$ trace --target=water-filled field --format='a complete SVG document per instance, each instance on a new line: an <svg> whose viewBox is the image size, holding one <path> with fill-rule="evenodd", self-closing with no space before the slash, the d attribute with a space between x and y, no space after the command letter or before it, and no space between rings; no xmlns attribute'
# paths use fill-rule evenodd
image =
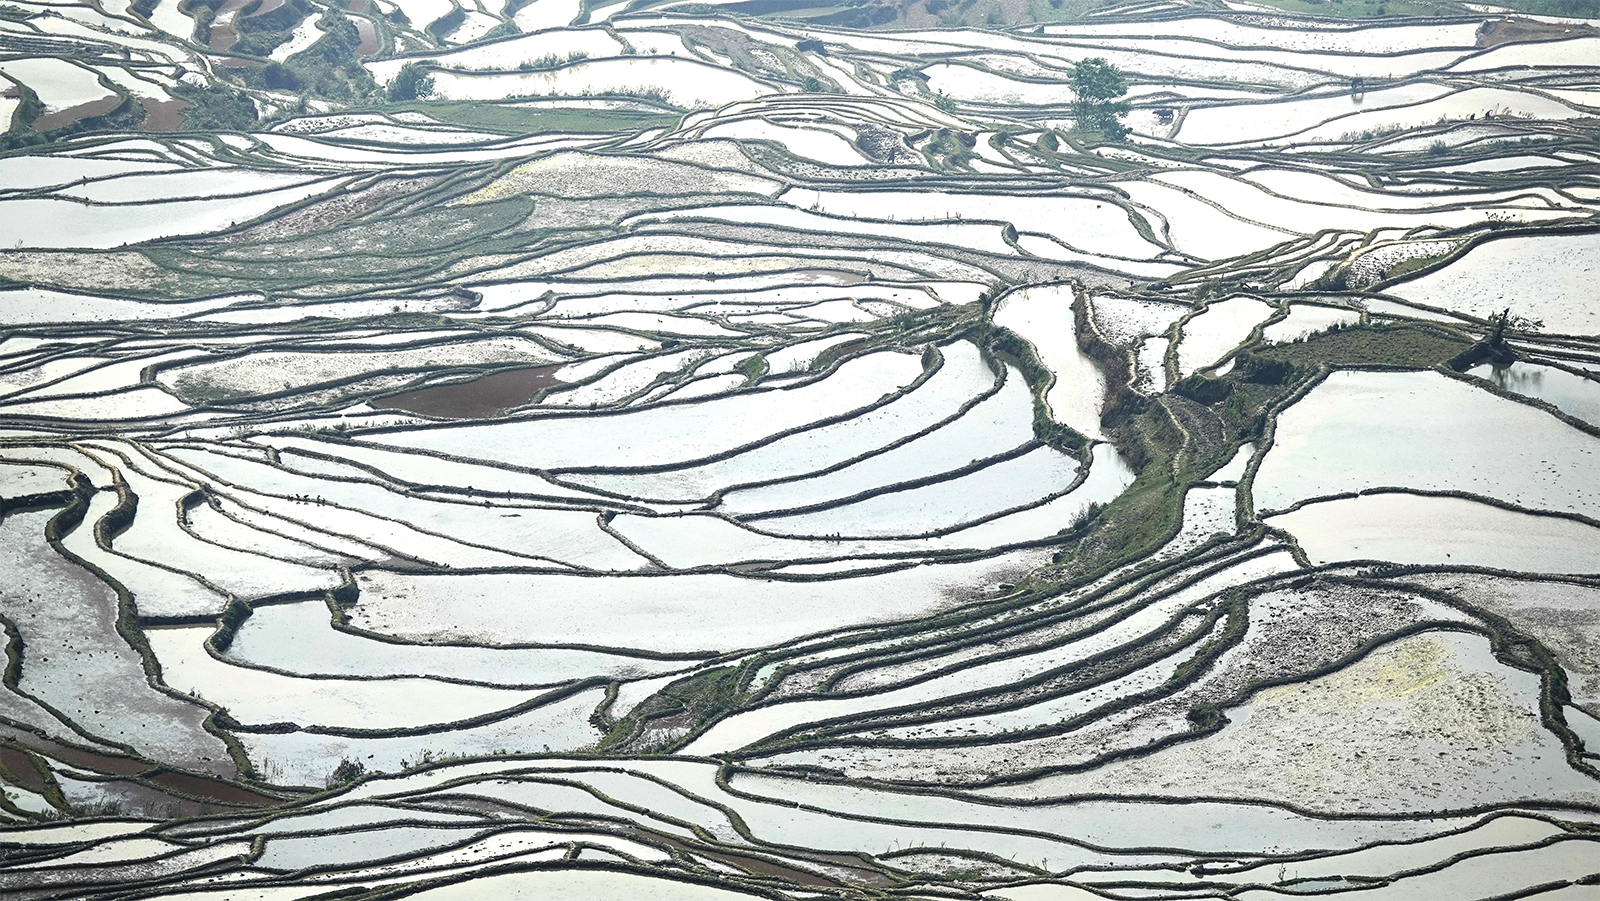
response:
<svg viewBox="0 0 1600 901"><path fill-rule="evenodd" d="M1600 33L1591 21L1452 2L1389 4L1365 19L1301 14L1255 3L845 4L403 0L7 2L0 15L0 680L0 897L24 899L947 899L1600 899ZM1093 58L1126 78L1125 137L1097 125L1073 78Z"/></svg>

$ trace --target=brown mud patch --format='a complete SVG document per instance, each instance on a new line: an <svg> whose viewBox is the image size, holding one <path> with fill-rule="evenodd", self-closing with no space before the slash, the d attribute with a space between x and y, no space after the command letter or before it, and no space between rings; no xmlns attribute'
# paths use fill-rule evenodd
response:
<svg viewBox="0 0 1600 901"><path fill-rule="evenodd" d="M215 52L225 50L237 42L238 36L236 21L240 10L252 0L228 0L218 9L211 26L208 47Z"/></svg>
<svg viewBox="0 0 1600 901"><path fill-rule="evenodd" d="M141 98L140 102L147 114L142 126L142 130L156 132L168 132L175 131L182 127L183 122L182 111L192 106L188 101L177 99L163 101L150 98Z"/></svg>
<svg viewBox="0 0 1600 901"><path fill-rule="evenodd" d="M372 406L382 409L394 409L426 416L457 419L486 417L528 403L539 391L565 384L552 376L558 365L497 372L469 381L412 390L373 400Z"/></svg>
<svg viewBox="0 0 1600 901"><path fill-rule="evenodd" d="M145 779L155 785L183 794L228 804L251 806L274 806L283 803L283 799L277 798L251 791L242 787L185 772L164 771L147 775Z"/></svg>
<svg viewBox="0 0 1600 901"><path fill-rule="evenodd" d="M78 768L106 775L134 775L150 770L154 764L126 756L107 754L66 744L14 727L0 727L0 737L6 738L18 745Z"/></svg>
<svg viewBox="0 0 1600 901"><path fill-rule="evenodd" d="M1479 48L1486 48L1508 43L1561 40L1600 34L1600 30L1591 25L1568 23L1552 23L1514 17L1484 22L1477 32L1476 43Z"/></svg>
<svg viewBox="0 0 1600 901"><path fill-rule="evenodd" d="M24 751L8 746L0 746L0 762L14 783L30 791L42 793L47 789L48 783Z"/></svg>
<svg viewBox="0 0 1600 901"><path fill-rule="evenodd" d="M351 17L350 21L354 24L358 32L359 43L356 49L357 55L363 57L370 56L376 53L379 48L378 39L375 27L370 20L359 17Z"/></svg>
<svg viewBox="0 0 1600 901"><path fill-rule="evenodd" d="M115 109L122 101L122 96L114 94L91 102L43 114L34 120L30 125L35 131L44 132L72 124L82 119L104 115Z"/></svg>

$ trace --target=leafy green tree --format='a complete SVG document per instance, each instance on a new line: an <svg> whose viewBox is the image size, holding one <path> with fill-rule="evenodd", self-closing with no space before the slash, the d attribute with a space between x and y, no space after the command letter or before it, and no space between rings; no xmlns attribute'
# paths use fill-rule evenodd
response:
<svg viewBox="0 0 1600 901"><path fill-rule="evenodd" d="M1122 73L1102 58L1090 58L1077 62L1073 67L1070 82L1076 98L1073 105L1077 131L1095 132L1109 139L1120 140L1128 131L1120 120L1131 108L1130 103L1116 99L1127 93L1127 82Z"/></svg>
<svg viewBox="0 0 1600 901"><path fill-rule="evenodd" d="M299 90L303 85L298 75L291 69L280 62L272 61L264 68L261 76L263 84L270 89L294 91Z"/></svg>
<svg viewBox="0 0 1600 901"><path fill-rule="evenodd" d="M405 63L388 88L389 99L393 101L403 101L427 98L432 94L434 86L433 78L426 68L416 63Z"/></svg>

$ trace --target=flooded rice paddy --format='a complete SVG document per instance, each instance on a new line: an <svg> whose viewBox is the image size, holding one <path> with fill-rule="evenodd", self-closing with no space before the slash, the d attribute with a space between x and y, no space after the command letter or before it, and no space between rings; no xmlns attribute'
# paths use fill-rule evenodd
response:
<svg viewBox="0 0 1600 901"><path fill-rule="evenodd" d="M0 556L0 895L33 898L989 898L1590 898L1600 869L1600 322L1592 290L1600 208L1600 40L1589 23L1472 5L1341 20L1252 4L935 8L925 2L764 10L751 5L267 1L113 6L19 2L0 9ZM1072 86L1076 63L1096 56L1127 77L1126 138L1093 129Z"/></svg>

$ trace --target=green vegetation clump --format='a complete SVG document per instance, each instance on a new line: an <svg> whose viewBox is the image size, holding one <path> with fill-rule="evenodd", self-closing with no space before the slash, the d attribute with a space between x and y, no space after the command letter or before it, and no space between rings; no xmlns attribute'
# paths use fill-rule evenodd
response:
<svg viewBox="0 0 1600 901"><path fill-rule="evenodd" d="M1235 361L1236 369L1246 380L1260 384L1281 385L1289 381L1298 370L1290 361L1262 357L1247 352L1239 354Z"/></svg>
<svg viewBox="0 0 1600 901"><path fill-rule="evenodd" d="M336 9L328 9L321 23L325 35L306 50L294 56L289 63L303 84L303 89L314 95L336 99L350 99L371 94L377 88L367 70L361 65L357 50L360 45L360 33L352 21Z"/></svg>
<svg viewBox="0 0 1600 901"><path fill-rule="evenodd" d="M434 87L434 80L428 69L417 63L405 63L388 88L388 98L392 101L407 101L427 98L432 94Z"/></svg>
<svg viewBox="0 0 1600 901"><path fill-rule="evenodd" d="M1172 392L1201 404L1212 405L1227 398L1232 392L1233 386L1230 381L1223 379L1214 379L1195 373L1179 381L1172 386Z"/></svg>
<svg viewBox="0 0 1600 901"><path fill-rule="evenodd" d="M1280 361L1308 369L1321 365L1354 367L1379 366L1427 369L1448 360L1469 346L1470 342L1460 336L1435 327L1410 324L1384 324L1369 326L1349 327L1312 336L1302 341L1258 348L1252 356L1263 361Z"/></svg>
<svg viewBox="0 0 1600 901"><path fill-rule="evenodd" d="M346 758L339 763L328 777L326 783L327 787L332 788L343 786L355 781L365 774L366 768L363 762Z"/></svg>
<svg viewBox="0 0 1600 901"><path fill-rule="evenodd" d="M1077 131L1097 134L1111 140L1120 140L1127 135L1127 130L1120 120L1132 108L1128 102L1116 100L1127 93L1127 83L1123 74L1104 59L1096 57L1079 61L1074 66L1069 80L1076 99L1073 104Z"/></svg>
<svg viewBox="0 0 1600 901"><path fill-rule="evenodd" d="M289 40L295 30L313 10L306 0L288 0L285 4L270 12L253 16L240 16L235 23L239 34L237 42L229 49L233 52L266 58L279 46Z"/></svg>
<svg viewBox="0 0 1600 901"><path fill-rule="evenodd" d="M535 59L525 61L518 66L519 71L545 71L554 70L568 64L588 58L588 53L584 51L573 51L563 56L553 53L549 53Z"/></svg>
<svg viewBox="0 0 1600 901"><path fill-rule="evenodd" d="M1266 0L1268 5L1293 12L1333 18L1368 18L1405 15L1416 16L1459 15L1459 9L1434 0ZM1512 6L1526 6L1520 3L1508 3Z"/></svg>
<svg viewBox="0 0 1600 901"><path fill-rule="evenodd" d="M1600 18L1600 0L1508 0L1507 5L1514 8L1537 14L1544 15L1581 18Z"/></svg>
<svg viewBox="0 0 1600 901"><path fill-rule="evenodd" d="M257 108L249 96L220 83L214 83L202 88L182 84L174 88L173 93L191 105L182 112L185 129L203 131L242 131L251 129L259 119Z"/></svg>
<svg viewBox="0 0 1600 901"><path fill-rule="evenodd" d="M20 95L18 105L13 112L10 130L0 137L0 150L9 150L44 142L45 138L30 128L29 124L43 114L44 108L36 93L29 87L20 84L15 86ZM7 86L12 83L4 82Z"/></svg>
<svg viewBox="0 0 1600 901"><path fill-rule="evenodd" d="M747 699L742 687L745 672L743 667L727 666L711 669L677 680L642 702L625 717L612 724L607 734L600 742L600 747L609 750L653 750L635 745L646 725L686 727L690 736L696 734L725 712L736 709Z"/></svg>
<svg viewBox="0 0 1600 901"><path fill-rule="evenodd" d="M220 652L226 650L230 647L239 627L254 613L249 605L235 598L230 600L218 619L218 628L210 643Z"/></svg>
<svg viewBox="0 0 1600 901"><path fill-rule="evenodd" d="M761 354L754 354L741 361L734 367L734 371L745 376L747 380L745 384L753 384L768 372L769 368L766 358Z"/></svg>
<svg viewBox="0 0 1600 901"><path fill-rule="evenodd" d="M465 9L460 6L453 6L450 12L430 23L426 27L426 32L438 42L444 43L444 36L454 31L465 22L467 13Z"/></svg>
<svg viewBox="0 0 1600 901"><path fill-rule="evenodd" d="M514 21L507 20L500 23L484 34L480 41L490 41L521 35L521 30Z"/></svg>

